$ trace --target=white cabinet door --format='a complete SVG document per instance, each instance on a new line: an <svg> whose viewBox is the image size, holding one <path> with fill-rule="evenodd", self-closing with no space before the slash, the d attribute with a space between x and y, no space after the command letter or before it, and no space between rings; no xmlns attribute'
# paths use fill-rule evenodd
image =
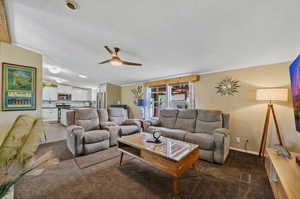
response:
<svg viewBox="0 0 300 199"><path fill-rule="evenodd" d="M65 94L65 91L64 86L60 85L57 87L57 92L60 94Z"/></svg>
<svg viewBox="0 0 300 199"><path fill-rule="evenodd" d="M48 96L49 92L48 91L49 87L43 87L43 94L42 98L43 100L47 100L48 102L49 98L49 94Z"/></svg>
<svg viewBox="0 0 300 199"><path fill-rule="evenodd" d="M93 101L97 101L97 94L98 90L96 89L91 89L90 93L91 91L91 93L90 99L88 100Z"/></svg>
<svg viewBox="0 0 300 199"><path fill-rule="evenodd" d="M72 91L72 101L90 101L89 96L89 91L87 89L73 88Z"/></svg>
<svg viewBox="0 0 300 199"><path fill-rule="evenodd" d="M44 100L51 101L56 101L57 99L57 87L43 87L43 95L42 99Z"/></svg>
<svg viewBox="0 0 300 199"><path fill-rule="evenodd" d="M82 101L89 101L89 95L88 90L86 90L82 89Z"/></svg>
<svg viewBox="0 0 300 199"><path fill-rule="evenodd" d="M72 92L72 87L70 86L65 86L65 93L67 94L71 94Z"/></svg>
<svg viewBox="0 0 300 199"><path fill-rule="evenodd" d="M72 92L72 87L69 86L59 85L57 89L57 92L61 94L71 94Z"/></svg>
<svg viewBox="0 0 300 199"><path fill-rule="evenodd" d="M80 101L81 97L81 89L75 88L73 88L72 91L72 101Z"/></svg>
<svg viewBox="0 0 300 199"><path fill-rule="evenodd" d="M50 102L51 101L56 101L57 99L57 87L49 87L49 89L47 90Z"/></svg>

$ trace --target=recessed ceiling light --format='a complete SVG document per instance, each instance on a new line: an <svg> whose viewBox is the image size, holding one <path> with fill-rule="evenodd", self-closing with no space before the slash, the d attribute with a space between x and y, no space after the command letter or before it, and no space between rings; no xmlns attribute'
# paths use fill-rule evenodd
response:
<svg viewBox="0 0 300 199"><path fill-rule="evenodd" d="M79 7L77 3L73 0L66 0L65 4L67 8L71 9L72 10L77 10Z"/></svg>
<svg viewBox="0 0 300 199"><path fill-rule="evenodd" d="M56 82L57 83L64 83L69 81L67 80L62 78L51 76L45 76L45 79L48 80L52 80Z"/></svg>
<svg viewBox="0 0 300 199"><path fill-rule="evenodd" d="M47 68L50 73L57 74L61 72L63 70L61 68L56 66L50 65L45 64L44 67Z"/></svg>
<svg viewBox="0 0 300 199"><path fill-rule="evenodd" d="M61 72L61 69L57 67L52 67L54 68L48 68L49 72L54 73L52 74L57 74Z"/></svg>
<svg viewBox="0 0 300 199"><path fill-rule="evenodd" d="M87 76L80 74L77 76L84 79L87 79Z"/></svg>

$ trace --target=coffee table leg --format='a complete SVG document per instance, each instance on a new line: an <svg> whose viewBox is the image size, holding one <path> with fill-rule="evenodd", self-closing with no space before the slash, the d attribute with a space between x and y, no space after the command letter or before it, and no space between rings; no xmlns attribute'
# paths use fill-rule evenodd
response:
<svg viewBox="0 0 300 199"><path fill-rule="evenodd" d="M196 169L196 162L192 164L192 168L195 169Z"/></svg>
<svg viewBox="0 0 300 199"><path fill-rule="evenodd" d="M120 166L121 166L124 153L122 152L121 151L120 162Z"/></svg>
<svg viewBox="0 0 300 199"><path fill-rule="evenodd" d="M179 182L179 178L178 177L174 177L173 180L173 191L176 199L180 199L180 188L179 185L180 187Z"/></svg>

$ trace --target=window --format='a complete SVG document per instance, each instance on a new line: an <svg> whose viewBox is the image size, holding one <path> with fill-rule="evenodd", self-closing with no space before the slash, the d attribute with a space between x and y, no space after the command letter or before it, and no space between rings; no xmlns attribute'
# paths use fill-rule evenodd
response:
<svg viewBox="0 0 300 199"><path fill-rule="evenodd" d="M148 119L151 118L159 117L160 110L166 108L183 109L194 108L194 100L193 83L189 83L185 82L187 83L181 83L166 85L152 87L148 87L146 97L147 95L147 101L149 101L148 108L147 106L146 116Z"/></svg>
<svg viewBox="0 0 300 199"><path fill-rule="evenodd" d="M158 117L159 115L160 109L168 107L167 96L167 86L165 85L163 86L156 87L152 87L150 88L151 93L150 98L151 96L150 103L150 113L151 117Z"/></svg>
<svg viewBox="0 0 300 199"><path fill-rule="evenodd" d="M169 85L170 89L170 94L169 107L172 108L183 109L187 109L189 106L189 85L188 83L179 83L181 84L177 84Z"/></svg>

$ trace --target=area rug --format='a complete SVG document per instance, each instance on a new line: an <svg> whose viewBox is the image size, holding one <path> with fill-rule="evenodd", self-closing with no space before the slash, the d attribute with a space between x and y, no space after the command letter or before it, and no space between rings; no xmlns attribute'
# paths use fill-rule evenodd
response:
<svg viewBox="0 0 300 199"><path fill-rule="evenodd" d="M121 167L119 165L119 157L114 158L84 169L79 169L72 159L72 156L68 159L65 151L58 151L63 148L64 143L58 142L40 148L39 151L49 147L56 149L55 154L63 160L56 167L46 170L41 176L25 176L16 186L15 195L15 199L96 199L107 198L112 199L116 198L127 199L164 199L173 198L171 182L171 177L163 172L144 163L136 159L132 159L128 156L124 156L125 160ZM180 178L181 194L181 198L186 199L270 199L274 199L262 162L257 156L231 151L227 162L223 165L213 164L203 161L198 162L195 169L190 169ZM104 156L108 157L108 151L102 151L90 156L91 159L99 157L103 154ZM110 154L115 155L117 150L116 148L110 148Z"/></svg>

